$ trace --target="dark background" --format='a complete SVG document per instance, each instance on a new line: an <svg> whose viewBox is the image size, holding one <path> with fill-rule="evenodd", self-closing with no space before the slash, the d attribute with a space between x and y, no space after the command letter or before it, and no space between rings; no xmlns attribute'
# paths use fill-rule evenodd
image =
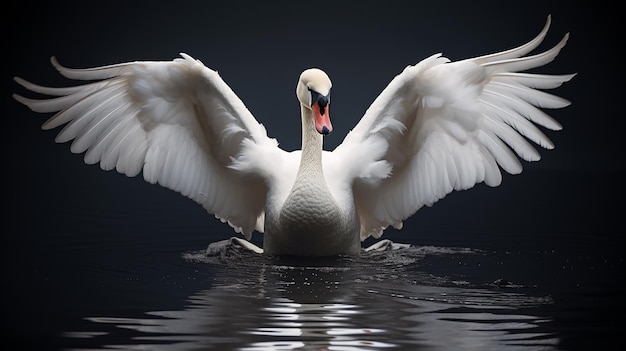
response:
<svg viewBox="0 0 626 351"><path fill-rule="evenodd" d="M294 88L301 70L314 66L324 69L333 81L332 119L335 131L325 139L326 150L336 147L388 82L405 67L440 51L453 61L508 49L527 42L541 30L549 13L553 24L541 50L556 44L567 31L571 40L554 62L536 71L561 74L578 72L577 77L554 92L572 101L571 107L548 112L565 126L561 132L545 131L557 148L542 152L542 161L524 165L526 171L517 177L506 176L500 188L492 189L480 185L469 191L452 194L431 208L421 210L406 224L403 232L389 231L387 238L452 245L466 235L495 231L502 236L484 238L488 241L507 241L507 233L527 232L539 241L549 237L566 245L575 239L586 244L585 250L601 254L606 251L612 270L595 272L596 279L621 279L621 273L624 225L621 208L624 201L623 135L624 67L619 51L623 43L623 20L616 9L597 2L529 1L513 5L507 2L410 2L386 1L349 4L328 2L210 2L112 1L95 3L72 1L46 2L8 1L3 10L2 101L2 153L4 180L2 245L4 332L17 335L41 313L40 325L58 320L47 315L49 310L62 315L67 307L42 306L54 300L41 297L49 293L71 299L80 293L61 285L71 283L71 276L57 282L49 270L107 261L106 254L123 245L129 254L140 254L142 247L156 241L163 245L179 245L181 250L202 248L207 242L231 237L233 232L191 201L175 193L144 182L141 177L131 178L84 164L81 156L69 153L69 144L54 144L55 131L41 131L40 126L48 116L35 114L11 99L15 91L30 96L11 79L15 76L49 86L71 85L48 64L54 54L64 66L82 68L138 60L171 60L184 51L218 72L284 149L293 150L300 146L300 116ZM135 231L145 224L151 230ZM82 238L70 233L85 231Z"/></svg>

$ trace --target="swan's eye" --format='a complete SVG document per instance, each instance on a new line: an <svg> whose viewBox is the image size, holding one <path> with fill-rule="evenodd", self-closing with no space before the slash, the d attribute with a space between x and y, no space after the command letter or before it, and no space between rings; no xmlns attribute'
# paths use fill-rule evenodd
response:
<svg viewBox="0 0 626 351"><path fill-rule="evenodd" d="M312 107L317 101L320 96L320 94L310 88L307 89L309 90L311 99L310 100L310 106Z"/></svg>

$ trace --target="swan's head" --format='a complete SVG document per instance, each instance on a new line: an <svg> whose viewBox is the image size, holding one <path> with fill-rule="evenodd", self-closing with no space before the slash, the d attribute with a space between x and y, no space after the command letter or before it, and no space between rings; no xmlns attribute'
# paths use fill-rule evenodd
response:
<svg viewBox="0 0 626 351"><path fill-rule="evenodd" d="M329 116L330 92L332 84L326 73L319 69L313 68L304 71L301 75L296 89L296 93L301 105L313 112L315 127L318 132L322 134L328 134L333 131Z"/></svg>

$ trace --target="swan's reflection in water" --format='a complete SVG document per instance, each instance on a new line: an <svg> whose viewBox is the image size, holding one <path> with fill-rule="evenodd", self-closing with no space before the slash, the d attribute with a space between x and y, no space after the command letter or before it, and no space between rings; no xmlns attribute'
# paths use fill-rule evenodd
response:
<svg viewBox="0 0 626 351"><path fill-rule="evenodd" d="M256 341L240 349L245 350L294 349L310 346L316 349L371 349L396 346L388 342L378 341L376 334L384 334L386 330L378 328L367 328L361 327L355 322L359 317L361 306L345 304L298 303L287 300L272 301L270 306L265 308L267 315L267 325L244 331L241 333L268 337L277 341Z"/></svg>
<svg viewBox="0 0 626 351"><path fill-rule="evenodd" d="M378 257L372 256L355 259L339 258L331 262L307 262L269 259L261 257L239 257L226 263L206 262L202 253L188 253L185 259L207 265L218 273L212 286L189 297L186 308L178 311L149 311L144 318L120 318L102 317L88 318L94 322L112 324L115 330L126 330L121 341L119 333L109 330L108 334L94 337L104 339L105 348L167 350L379 350L386 349L427 350L474 349L486 350L515 349L527 350L556 348L558 339L542 327L550 319L529 313L534 307L550 303L549 298L524 295L513 289L479 289L466 282L455 282L420 272L419 262L426 254L446 254L437 248L420 248Z"/></svg>

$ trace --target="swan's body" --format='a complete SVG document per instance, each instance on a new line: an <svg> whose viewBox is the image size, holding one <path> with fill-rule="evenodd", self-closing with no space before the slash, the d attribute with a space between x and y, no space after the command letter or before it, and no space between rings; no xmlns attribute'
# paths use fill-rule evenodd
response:
<svg viewBox="0 0 626 351"><path fill-rule="evenodd" d="M550 21L546 25L535 39L515 49L456 62L434 55L406 69L392 80L341 144L331 152L322 150L323 135L332 131L329 116L331 82L325 73L317 69L303 71L295 90L301 105L302 131L302 151L287 152L280 149L218 74L187 55L170 62L135 62L90 69L69 69L51 61L65 77L96 82L69 88L47 88L16 78L19 83L32 91L59 97L47 100L29 99L16 95L16 99L38 112L58 112L43 125L46 130L67 124L57 137L58 143L73 140L71 152L85 153L85 162L133 176L142 172L146 181L168 187L194 200L249 239L254 230L264 233L264 252L273 255L318 255L359 254L361 241L370 236L379 237L388 225L400 228L403 221L425 205L429 206L454 190L467 189L480 182L496 187L501 181L500 167L513 175L522 171L518 157L528 161L539 160L539 154L524 137L546 148L553 148L552 143L533 123L555 130L561 126L538 108L560 108L570 104L565 100L536 89L554 89L574 76L516 73L546 64L554 59L567 40L567 35L551 50L532 56L522 57L538 46L545 37Z"/></svg>

